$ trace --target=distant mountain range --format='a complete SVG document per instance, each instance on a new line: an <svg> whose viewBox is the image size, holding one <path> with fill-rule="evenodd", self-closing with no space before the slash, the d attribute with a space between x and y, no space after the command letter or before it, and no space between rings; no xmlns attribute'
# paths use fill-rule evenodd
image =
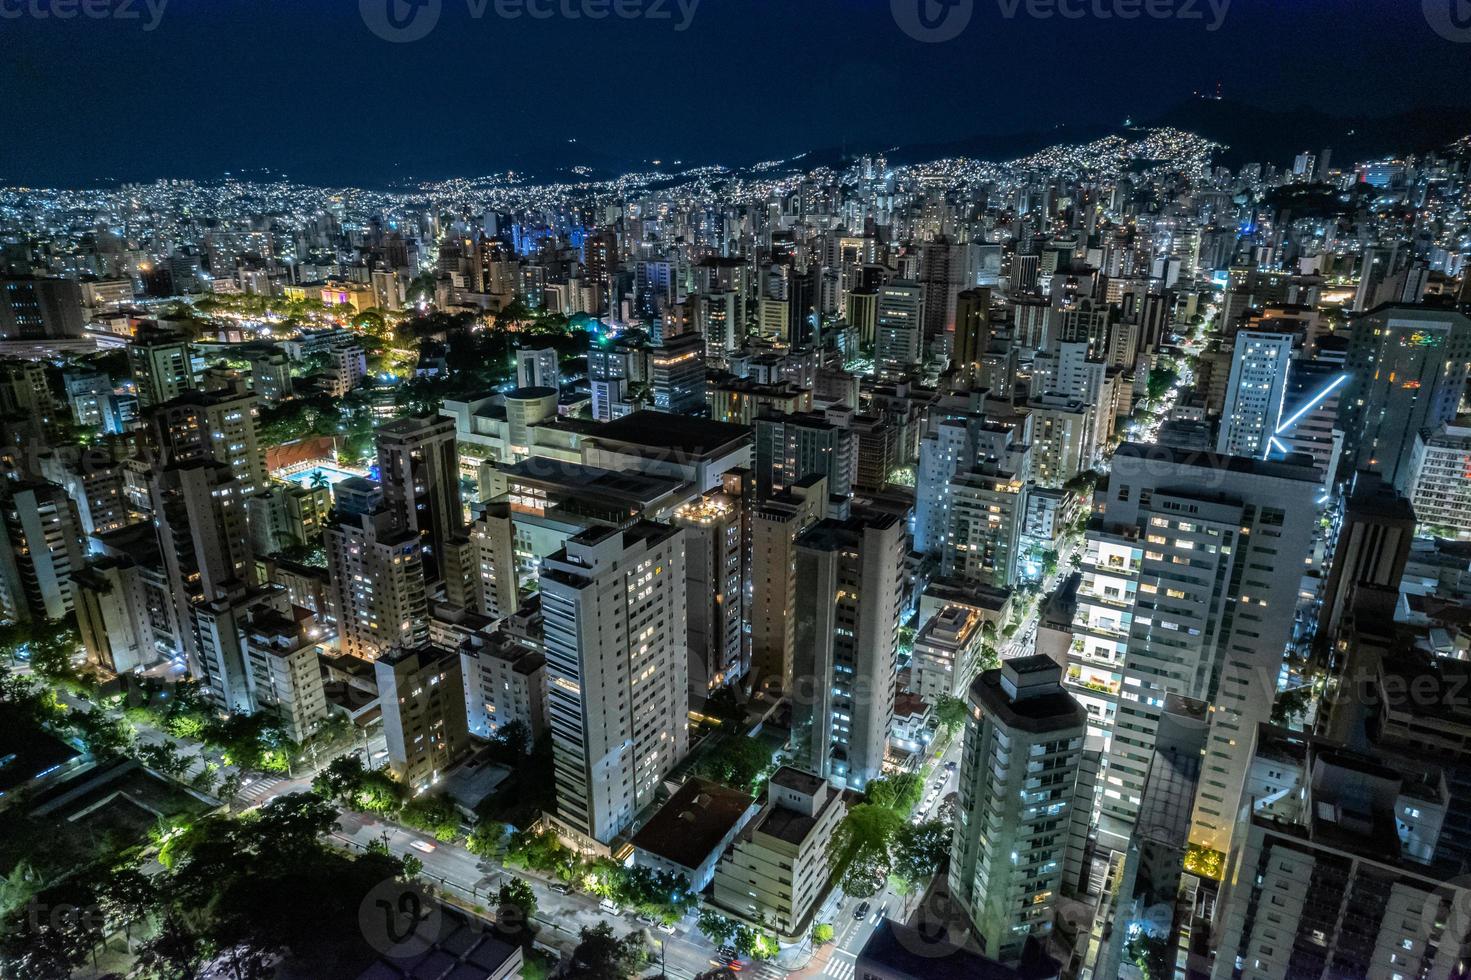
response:
<svg viewBox="0 0 1471 980"><path fill-rule="evenodd" d="M1386 155L1421 152L1440 148L1471 133L1471 107L1422 107L1389 116L1335 116L1312 110L1276 110L1223 99L1191 98L1152 118L1129 121L1135 127L1172 127L1197 134L1227 147L1217 162L1234 167L1251 161L1288 166L1300 151L1317 154L1330 147L1335 166ZM1122 122L1116 125L1060 126L1046 131L982 135L950 141L873 148L868 152L883 152L892 163L916 163L949 157L966 157L1000 162L1016 159L1058 144L1079 144L1128 131ZM828 149L808 154L801 163L813 166L836 165L857 155Z"/></svg>

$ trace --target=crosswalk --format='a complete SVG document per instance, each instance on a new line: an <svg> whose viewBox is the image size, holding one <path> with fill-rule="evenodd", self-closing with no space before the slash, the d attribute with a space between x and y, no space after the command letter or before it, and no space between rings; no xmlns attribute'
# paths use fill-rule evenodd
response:
<svg viewBox="0 0 1471 980"><path fill-rule="evenodd" d="M787 972L768 962L761 965L754 975L762 980L784 980L788 976Z"/></svg>
<svg viewBox="0 0 1471 980"><path fill-rule="evenodd" d="M252 780L250 785L242 786L236 798L248 806L261 804L274 795L276 789L285 781L275 777L257 777Z"/></svg>
<svg viewBox="0 0 1471 980"><path fill-rule="evenodd" d="M855 972L855 961L850 957L853 955L840 950L834 952L825 966L822 975L840 980L851 980Z"/></svg>

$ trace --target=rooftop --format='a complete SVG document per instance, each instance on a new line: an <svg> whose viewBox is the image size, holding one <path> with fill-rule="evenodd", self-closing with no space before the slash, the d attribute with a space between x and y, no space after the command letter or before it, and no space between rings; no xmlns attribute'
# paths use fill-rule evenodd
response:
<svg viewBox="0 0 1471 980"><path fill-rule="evenodd" d="M739 825L745 813L755 802L754 797L711 781L696 777L687 781L631 839L632 846L686 868L699 868Z"/></svg>
<svg viewBox="0 0 1471 980"><path fill-rule="evenodd" d="M915 980L1022 980L1023 974L994 960L960 947L950 945L947 931L934 936L886 918L873 931L858 956L859 964L870 964L883 969L885 977L903 977ZM862 976L865 970L860 966L858 972Z"/></svg>
<svg viewBox="0 0 1471 980"><path fill-rule="evenodd" d="M746 426L683 415L645 410L632 413L602 425L592 434L599 442L620 444L626 449L641 448L659 450L675 450L692 456L713 457L740 443L750 440L750 430Z"/></svg>
<svg viewBox="0 0 1471 980"><path fill-rule="evenodd" d="M1010 698L1003 687L1004 669L986 670L976 678L970 687L970 700L1007 727L1035 733L1086 726L1086 714L1077 701L1060 686L1046 692L1034 693L1016 699ZM1006 662L1019 673L1024 673L1022 661L1044 660L1056 671L1056 666L1049 658L1040 655Z"/></svg>

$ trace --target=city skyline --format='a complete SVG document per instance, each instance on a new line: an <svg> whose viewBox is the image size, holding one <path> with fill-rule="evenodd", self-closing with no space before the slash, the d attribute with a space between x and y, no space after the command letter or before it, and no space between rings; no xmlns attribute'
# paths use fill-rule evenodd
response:
<svg viewBox="0 0 1471 980"><path fill-rule="evenodd" d="M168 0L1 0L0 102L9 112L0 183L0 980L1465 980L1471 947L1471 108L1458 108L1471 33L1466 0L1365 4L1349 22L1324 0L809 0L374 0L175 8Z"/></svg>
<svg viewBox="0 0 1471 980"><path fill-rule="evenodd" d="M1470 107L1458 84L1466 58L1465 35L1437 22L1435 4L1369 2L1347 17L1329 0L1283 5L1258 0L1158 2L1161 16L1109 16L1115 0L1064 15L1055 3L970 0L938 5L934 17L966 17L964 32L932 44L907 36L887 3L760 4L758 10L706 0L685 20L673 2L657 2L669 19L645 17L654 2L635 4L639 16L533 18L518 3L385 0L353 4L246 5L227 0L209 8L97 0L106 18L50 16L48 0L27 0L47 17L19 3L2 23L17 55L0 67L7 103L9 150L0 163L0 183L84 187L106 180L201 179L268 170L313 183L374 185L518 169L542 174L583 164L607 173L639 169L654 160L736 166L820 151L881 152L900 146L1072 129L1090 133L1167 115L1197 92L1289 114L1300 109L1364 119L1437 106ZM610 125L602 91L656 99L679 119L719 105L722 126ZM1074 77L1093 81L1018 99L1005 80L1047 71L1032 52L1061 50ZM421 40L391 44L368 28L394 2L404 23L435 25ZM86 86L59 67L81 61L108 65L127 80L119 86ZM460 99L453 81L437 89L435 76L489 60ZM363 85L330 74L334 65L372 66ZM1298 38L1329 29L1332 48L1299 45ZM70 106L67 123L58 133L50 114L57 103ZM253 94L263 98L281 111L250 112ZM101 154L76 152L82 142L119 147ZM1150 51L1148 59L1113 56L1131 48ZM423 131L454 135L425 142ZM968 70L936 72L951 62Z"/></svg>

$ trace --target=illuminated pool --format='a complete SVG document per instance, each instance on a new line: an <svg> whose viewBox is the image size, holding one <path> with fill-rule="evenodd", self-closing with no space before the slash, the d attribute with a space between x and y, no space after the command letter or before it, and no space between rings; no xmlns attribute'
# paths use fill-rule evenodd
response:
<svg viewBox="0 0 1471 980"><path fill-rule="evenodd" d="M319 463L295 472L279 474L283 478L304 487L310 487L322 485L333 486L351 477L364 475L361 471L351 470L329 463Z"/></svg>

